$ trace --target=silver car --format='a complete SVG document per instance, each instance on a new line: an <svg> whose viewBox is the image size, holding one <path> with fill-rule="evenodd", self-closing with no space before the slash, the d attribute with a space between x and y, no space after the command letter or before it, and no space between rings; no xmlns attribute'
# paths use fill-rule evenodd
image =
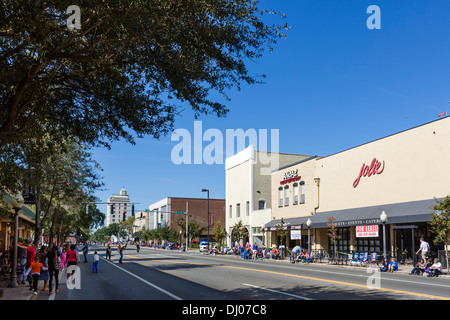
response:
<svg viewBox="0 0 450 320"><path fill-rule="evenodd" d="M203 240L200 244L199 249L200 252L208 252L208 242L204 241Z"/></svg>

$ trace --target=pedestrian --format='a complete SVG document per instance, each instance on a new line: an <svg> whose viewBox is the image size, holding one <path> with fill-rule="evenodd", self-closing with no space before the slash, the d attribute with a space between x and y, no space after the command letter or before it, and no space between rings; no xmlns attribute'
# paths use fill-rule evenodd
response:
<svg viewBox="0 0 450 320"><path fill-rule="evenodd" d="M66 262L67 274L68 279L70 277L69 270L70 272L69 267L74 266L78 266L78 262L79 262L78 258L77 253L75 250L76 246L72 244L69 251L67 251L67 258ZM76 270L72 270L71 273L73 275L75 271Z"/></svg>
<svg viewBox="0 0 450 320"><path fill-rule="evenodd" d="M87 263L87 256L89 249L88 244L86 241L85 244L83 248L84 262L85 263Z"/></svg>
<svg viewBox="0 0 450 320"><path fill-rule="evenodd" d="M430 248L429 244L422 238L420 238L420 247L416 253L417 254L421 251L422 259L426 260L428 256L428 251L429 253Z"/></svg>
<svg viewBox="0 0 450 320"><path fill-rule="evenodd" d="M108 245L106 249L106 259L112 260L111 259L111 254L112 250L111 245L109 242Z"/></svg>
<svg viewBox="0 0 450 320"><path fill-rule="evenodd" d="M93 274L94 272L96 273L98 272L98 268L99 256L97 253L97 251L95 251L94 255L93 270Z"/></svg>
<svg viewBox="0 0 450 320"><path fill-rule="evenodd" d="M61 251L61 261L62 269L66 268L65 267L67 256L67 247L64 245Z"/></svg>
<svg viewBox="0 0 450 320"><path fill-rule="evenodd" d="M140 244L138 240L136 243L136 248L138 254L140 250Z"/></svg>
<svg viewBox="0 0 450 320"><path fill-rule="evenodd" d="M18 261L23 268L24 269L26 268L27 260L27 250L28 240L23 241L23 238L19 238L18 251ZM18 283L20 284L24 284L26 279L25 278L25 272L21 272L23 273L18 278Z"/></svg>
<svg viewBox="0 0 450 320"><path fill-rule="evenodd" d="M51 249L47 252L46 258L48 266L49 278L49 294L51 295L53 291L53 277L55 277L55 292L58 293L59 291L59 271L63 269L62 268L61 254L57 245L55 244L54 244Z"/></svg>
<svg viewBox="0 0 450 320"><path fill-rule="evenodd" d="M120 256L119 263L122 263L123 257L123 251L126 247L126 245L121 245L120 243L118 249Z"/></svg>
<svg viewBox="0 0 450 320"><path fill-rule="evenodd" d="M44 291L48 291L49 273L48 267L48 263L46 259L47 251L47 247L44 245L42 245L40 250L38 253L39 258L42 264L43 264L45 268L46 269L41 271L39 279L44 281Z"/></svg>
<svg viewBox="0 0 450 320"><path fill-rule="evenodd" d="M27 243L27 260L26 269L28 269L35 260L36 255L36 251L31 240L28 240Z"/></svg>
<svg viewBox="0 0 450 320"><path fill-rule="evenodd" d="M33 262L30 266L26 273L26 275L31 274L33 280L32 283L33 283L31 288L30 286L30 291L31 289L33 290L33 294L37 295L37 289L40 276L41 272L46 270L47 269L40 261L40 257L36 256Z"/></svg>

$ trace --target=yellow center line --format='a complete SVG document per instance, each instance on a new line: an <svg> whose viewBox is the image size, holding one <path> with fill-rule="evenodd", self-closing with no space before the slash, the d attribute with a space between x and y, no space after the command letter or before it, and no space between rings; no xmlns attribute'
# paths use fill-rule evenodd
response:
<svg viewBox="0 0 450 320"><path fill-rule="evenodd" d="M217 267L250 271L260 272L265 273L285 276L304 279L324 282L343 285L357 287L367 289L371 289L390 292L411 295L429 298L434 299L446 300L450 300L450 298L446 297L432 295L407 291L385 288L370 287L370 286L341 281L325 279L313 277L292 274L273 271L263 270L250 268L240 267L221 265L200 263L188 262L184 261L164 260L164 262L167 262L183 264L200 265ZM144 258L128 255L126 256L136 259L146 259Z"/></svg>

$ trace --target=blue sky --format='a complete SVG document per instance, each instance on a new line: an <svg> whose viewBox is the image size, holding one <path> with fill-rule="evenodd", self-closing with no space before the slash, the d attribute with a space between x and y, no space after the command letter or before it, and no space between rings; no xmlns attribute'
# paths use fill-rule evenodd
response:
<svg viewBox="0 0 450 320"><path fill-rule="evenodd" d="M230 91L229 115L225 118L204 115L198 119L202 121L203 132L211 128L220 130L225 137L225 129L279 129L279 152L319 155L328 155L437 119L440 112L450 111L450 40L449 1L397 0L393 1L371 0L322 1L318 0L265 0L262 4L287 14L286 21L268 15L266 22L286 22L293 28L287 32L287 39L280 39L272 52L267 51L263 58L247 64L252 74L266 74L265 84L251 86L243 85L241 92ZM119 192L124 186L133 202L139 202L135 209L146 209L152 203L168 196L179 197L206 197L201 188L210 189L210 198L225 198L225 173L223 164L174 164L171 159L171 151L178 142L171 141L169 134L158 141L150 137L138 140L134 146L121 141L113 143L111 150L95 148L94 157L102 166L106 190L96 193L101 201L106 201L110 194ZM381 29L369 30L365 24L370 15L365 12L370 5L377 5L381 11ZM194 134L194 118L191 110L187 110L175 121L175 129L184 128ZM99 205L100 210L106 212L105 205ZM204 141L203 148L210 143Z"/></svg>

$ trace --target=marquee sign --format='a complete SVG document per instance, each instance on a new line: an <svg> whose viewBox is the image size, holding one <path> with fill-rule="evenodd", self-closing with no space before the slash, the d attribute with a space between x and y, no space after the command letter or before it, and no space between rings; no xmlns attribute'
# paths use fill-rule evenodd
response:
<svg viewBox="0 0 450 320"><path fill-rule="evenodd" d="M383 159L382 163L380 162L375 158L374 157L370 166L363 163L358 176L354 182L353 181L353 186L355 189L358 185L360 181L361 177L369 177L376 174L380 174L384 171L385 163Z"/></svg>

